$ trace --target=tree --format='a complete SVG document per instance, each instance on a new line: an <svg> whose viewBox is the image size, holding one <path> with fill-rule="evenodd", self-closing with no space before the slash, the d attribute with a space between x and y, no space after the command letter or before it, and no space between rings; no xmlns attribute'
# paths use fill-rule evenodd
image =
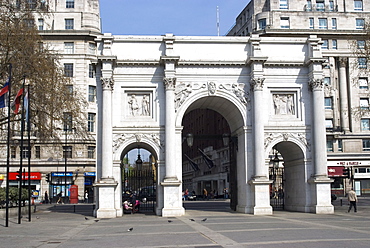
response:
<svg viewBox="0 0 370 248"><path fill-rule="evenodd" d="M58 130L63 130L63 123L73 120L73 127L75 132L81 137L87 133L86 117L83 113L86 106L86 101L79 91L72 91L72 81L64 75L64 71L59 64L59 58L58 54L47 46L43 41L36 28L34 21L36 15L48 15L47 0L0 0L0 86L2 87L9 75L9 66L12 65L12 75L11 79L12 87L12 100L26 78L30 85L30 113L32 125L32 135L36 135L38 139L45 140L58 137ZM0 111L0 126L4 136L6 128L7 111ZM11 116L14 133L11 135L17 135L20 126L18 121L20 118L20 114ZM68 121L65 113L69 113Z"/></svg>

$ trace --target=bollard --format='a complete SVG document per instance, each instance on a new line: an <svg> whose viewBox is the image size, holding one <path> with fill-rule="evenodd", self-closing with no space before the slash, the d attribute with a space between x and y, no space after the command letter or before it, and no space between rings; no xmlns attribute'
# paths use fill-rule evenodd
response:
<svg viewBox="0 0 370 248"><path fill-rule="evenodd" d="M73 205L74 209L73 207L74 211L73 209L74 214L76 211L75 212L76 206L77 205Z"/></svg>
<svg viewBox="0 0 370 248"><path fill-rule="evenodd" d="M342 206L343 205L342 200L341 198L340 200L340 206Z"/></svg>

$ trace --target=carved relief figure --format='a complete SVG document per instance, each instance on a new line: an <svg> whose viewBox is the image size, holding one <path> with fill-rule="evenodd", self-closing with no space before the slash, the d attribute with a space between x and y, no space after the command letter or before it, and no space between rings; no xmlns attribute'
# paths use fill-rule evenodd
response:
<svg viewBox="0 0 370 248"><path fill-rule="evenodd" d="M284 94L280 95L278 94L274 94L273 97L273 101L274 105L275 115L293 115L295 114L295 110L294 99L292 94Z"/></svg>
<svg viewBox="0 0 370 248"><path fill-rule="evenodd" d="M177 92L175 94L175 101L176 109L182 105L182 104L190 94L192 91L192 87L190 83L187 84L187 85ZM182 86L184 86L183 84Z"/></svg>
<svg viewBox="0 0 370 248"><path fill-rule="evenodd" d="M130 106L130 112L132 116L138 115L137 114L139 107L137 100L135 95L131 95L131 96L128 102Z"/></svg>
<svg viewBox="0 0 370 248"><path fill-rule="evenodd" d="M149 98L148 100L147 95L144 95L142 99L142 115L145 116L149 116L150 114L150 107Z"/></svg>
<svg viewBox="0 0 370 248"><path fill-rule="evenodd" d="M209 94L213 95L214 93L215 95L216 89L216 84L213 82L209 82L208 84L208 88Z"/></svg>

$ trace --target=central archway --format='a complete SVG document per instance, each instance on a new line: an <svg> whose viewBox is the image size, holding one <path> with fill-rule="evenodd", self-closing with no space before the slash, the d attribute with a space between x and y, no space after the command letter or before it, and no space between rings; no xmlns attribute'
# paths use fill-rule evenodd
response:
<svg viewBox="0 0 370 248"><path fill-rule="evenodd" d="M198 97L198 99L189 99L188 106L178 110L178 121L182 116L182 136L186 137L188 133L192 133L194 138L194 147L188 148L186 142L183 142L182 150L183 162L185 166L183 169L183 191L190 188L190 192L195 191L197 197L206 200L210 198L217 198L224 197L226 192L230 201L230 206L232 210L242 209L242 212L246 212L247 198L246 193L249 189L246 176L246 164L245 140L246 106L242 104L236 99L229 95L225 99L225 96L208 96ZM228 140L225 145L225 135ZM209 123L210 120L217 123ZM205 191L207 196L203 195Z"/></svg>

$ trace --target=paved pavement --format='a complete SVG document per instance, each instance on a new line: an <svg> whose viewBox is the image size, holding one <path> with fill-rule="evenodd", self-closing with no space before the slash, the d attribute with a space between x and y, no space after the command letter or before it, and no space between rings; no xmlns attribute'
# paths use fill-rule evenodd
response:
<svg viewBox="0 0 370 248"><path fill-rule="evenodd" d="M347 213L348 203L344 199L341 207L339 198L334 204L336 210L334 215L318 215L314 214L280 211L275 211L273 216L256 216L231 212L228 206L229 202L225 200L185 202L186 216L171 218L166 218L148 214L125 214L122 218L108 219L95 219L92 215L92 205L82 204L76 206L70 205L38 205L30 223L25 216L18 225L16 216L10 218L9 227L4 227L5 220L0 218L0 247L8 248L31 247L49 248L80 247L113 247L139 247L143 248L152 247L194 247L198 248L241 247L266 248L270 247L285 248L293 248L308 247L313 248L370 247L370 199L360 199L357 213ZM127 231L132 227L132 231Z"/></svg>

